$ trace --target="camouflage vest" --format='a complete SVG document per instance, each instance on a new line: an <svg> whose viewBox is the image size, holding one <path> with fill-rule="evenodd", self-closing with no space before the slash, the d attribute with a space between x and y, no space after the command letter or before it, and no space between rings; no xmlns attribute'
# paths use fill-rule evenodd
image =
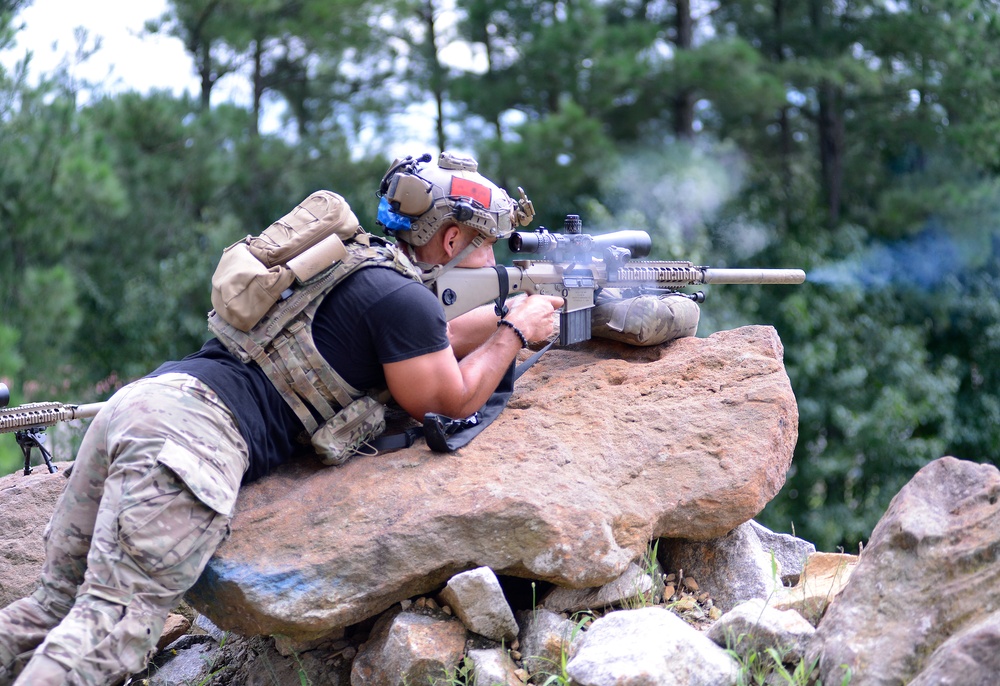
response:
<svg viewBox="0 0 1000 686"><path fill-rule="evenodd" d="M312 331L315 313L326 296L348 276L362 268L375 267L390 268L421 283L419 271L400 250L378 237L365 233L361 233L345 244L347 256L307 281L286 291L286 296L271 307L259 322L246 333L227 322L214 310L209 313L209 329L240 361L257 363L303 424L314 446L326 464L341 464L367 442L385 431L384 406L374 396L384 389L354 389L327 363L316 347Z"/></svg>

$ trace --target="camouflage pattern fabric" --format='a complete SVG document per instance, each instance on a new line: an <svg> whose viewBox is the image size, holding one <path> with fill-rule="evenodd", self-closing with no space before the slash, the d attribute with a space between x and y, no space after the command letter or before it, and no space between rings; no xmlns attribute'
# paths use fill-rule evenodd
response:
<svg viewBox="0 0 1000 686"><path fill-rule="evenodd" d="M144 668L161 633L166 616L198 578L211 555L226 536L243 472L248 466L248 450L231 413L205 384L185 374L170 374L136 381L117 392L94 420L85 437L63 493L45 534L46 556L39 587L34 594L0 611L0 686L6 686L20 670L15 686L60 684L96 686L113 683Z"/></svg>
<svg viewBox="0 0 1000 686"><path fill-rule="evenodd" d="M311 437L311 442L324 465L335 466L343 464L371 440L384 432L386 424L385 417L385 406L372 397L363 396L348 405L332 418L323 424Z"/></svg>
<svg viewBox="0 0 1000 686"><path fill-rule="evenodd" d="M698 304L682 295L674 294L655 295L647 294L630 296L628 292L613 288L603 288L599 294L591 315L592 336L610 339L636 346L652 346L683 337L696 335L701 310Z"/></svg>

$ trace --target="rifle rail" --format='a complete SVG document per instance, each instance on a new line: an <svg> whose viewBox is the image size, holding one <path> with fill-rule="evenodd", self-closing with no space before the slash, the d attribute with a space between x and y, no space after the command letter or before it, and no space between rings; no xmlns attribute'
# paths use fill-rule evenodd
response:
<svg viewBox="0 0 1000 686"><path fill-rule="evenodd" d="M0 409L0 433L6 433L29 429L33 429L51 426L63 421L87 418L95 416L104 403L93 403L81 405L69 405L57 402L41 402L26 404L11 408Z"/></svg>

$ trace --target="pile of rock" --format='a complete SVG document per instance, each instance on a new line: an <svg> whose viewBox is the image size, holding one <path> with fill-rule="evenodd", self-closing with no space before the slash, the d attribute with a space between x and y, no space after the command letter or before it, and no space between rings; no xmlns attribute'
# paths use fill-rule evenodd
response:
<svg viewBox="0 0 1000 686"><path fill-rule="evenodd" d="M664 575L660 562L667 561L650 550L640 564L631 564L617 580L591 589L547 588L525 608L512 606L512 599L529 600L515 579L500 579L486 566L454 575L437 594L402 601L372 621L318 641L297 642L284 639L269 643L225 634L202 618L195 623L215 637L217 648L206 652L206 640L185 636L161 652L152 671L136 677L163 686L196 676L202 681L226 664L211 682L217 686L247 683L248 674L261 668L294 684L305 674L314 686L445 683L515 686L545 682L548 678L569 679L580 686L613 683L630 675L641 679L678 680L690 684L734 684L743 662L774 647L792 667L802 659L806 640L815 630L798 611L777 609L778 601L788 604L805 595L782 586L779 576L771 576L771 605L761 599L728 597L738 605L725 614L694 577L680 570ZM745 590L760 587L744 574L762 566L740 558L747 536L782 544L779 548L759 549L761 558L785 560L780 576L806 580L813 551L812 545L788 535L776 535L751 520L726 537L692 546L715 549L714 559L739 560L738 565L712 570L716 578L726 577ZM663 541L665 550L683 549L679 541ZM818 592L820 582L811 579L809 587Z"/></svg>
<svg viewBox="0 0 1000 686"><path fill-rule="evenodd" d="M526 596L485 567L458 574L437 594L398 604L371 622L362 623L341 636L312 644L254 639L252 651L244 639L228 638L239 658L220 654L215 664L241 664L219 674L213 684L248 684L247 675L266 666L274 684L299 684L305 674L314 686L421 683L428 682L515 686L544 682L548 674L575 686L641 683L730 684L748 681L751 665L760 670L768 659L780 662L786 670L829 683L858 685L919 684L992 684L1000 670L1000 565L1000 470L948 457L927 464L895 498L860 556L810 551L810 544L779 534L786 547L775 548L773 535L752 521L713 541L687 544L717 567L699 572L698 583L685 586L679 573L663 575L659 568L636 564L611 583L590 589L548 588L533 605L521 610L509 600ZM681 609L685 598L723 613L715 622ZM773 564L770 575L759 574L763 562L802 555L802 565ZM674 568L664 551L686 547L677 541L659 541L661 568ZM749 537L770 541L755 560L746 556ZM174 683L171 662L150 683ZM663 582L677 580L672 597Z"/></svg>
<svg viewBox="0 0 1000 686"><path fill-rule="evenodd" d="M244 488L231 533L188 598L187 616L176 616L154 665L132 682L259 686L460 683L513 686L547 680L580 686L641 683L733 684L759 655L773 655L827 683L876 684L989 683L1000 670L1000 473L993 467L943 457L922 469L894 500L861 556L815 552L809 543L765 529L751 520L782 487L796 441L797 412L775 331L766 327L747 327L646 350L603 341L551 352L523 377L507 411L472 444L453 455L434 454L421 446L384 456L357 458L334 470L301 462ZM0 606L30 592L41 566L41 532L65 480L58 473L0 478Z"/></svg>

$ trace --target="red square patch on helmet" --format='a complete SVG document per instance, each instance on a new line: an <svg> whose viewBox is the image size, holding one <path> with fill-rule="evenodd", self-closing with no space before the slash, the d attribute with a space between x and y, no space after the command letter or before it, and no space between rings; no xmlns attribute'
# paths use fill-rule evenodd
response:
<svg viewBox="0 0 1000 686"><path fill-rule="evenodd" d="M491 205L491 189L486 186L470 180L458 177L453 177L452 179L450 195L466 197L470 198L480 203L488 209Z"/></svg>

